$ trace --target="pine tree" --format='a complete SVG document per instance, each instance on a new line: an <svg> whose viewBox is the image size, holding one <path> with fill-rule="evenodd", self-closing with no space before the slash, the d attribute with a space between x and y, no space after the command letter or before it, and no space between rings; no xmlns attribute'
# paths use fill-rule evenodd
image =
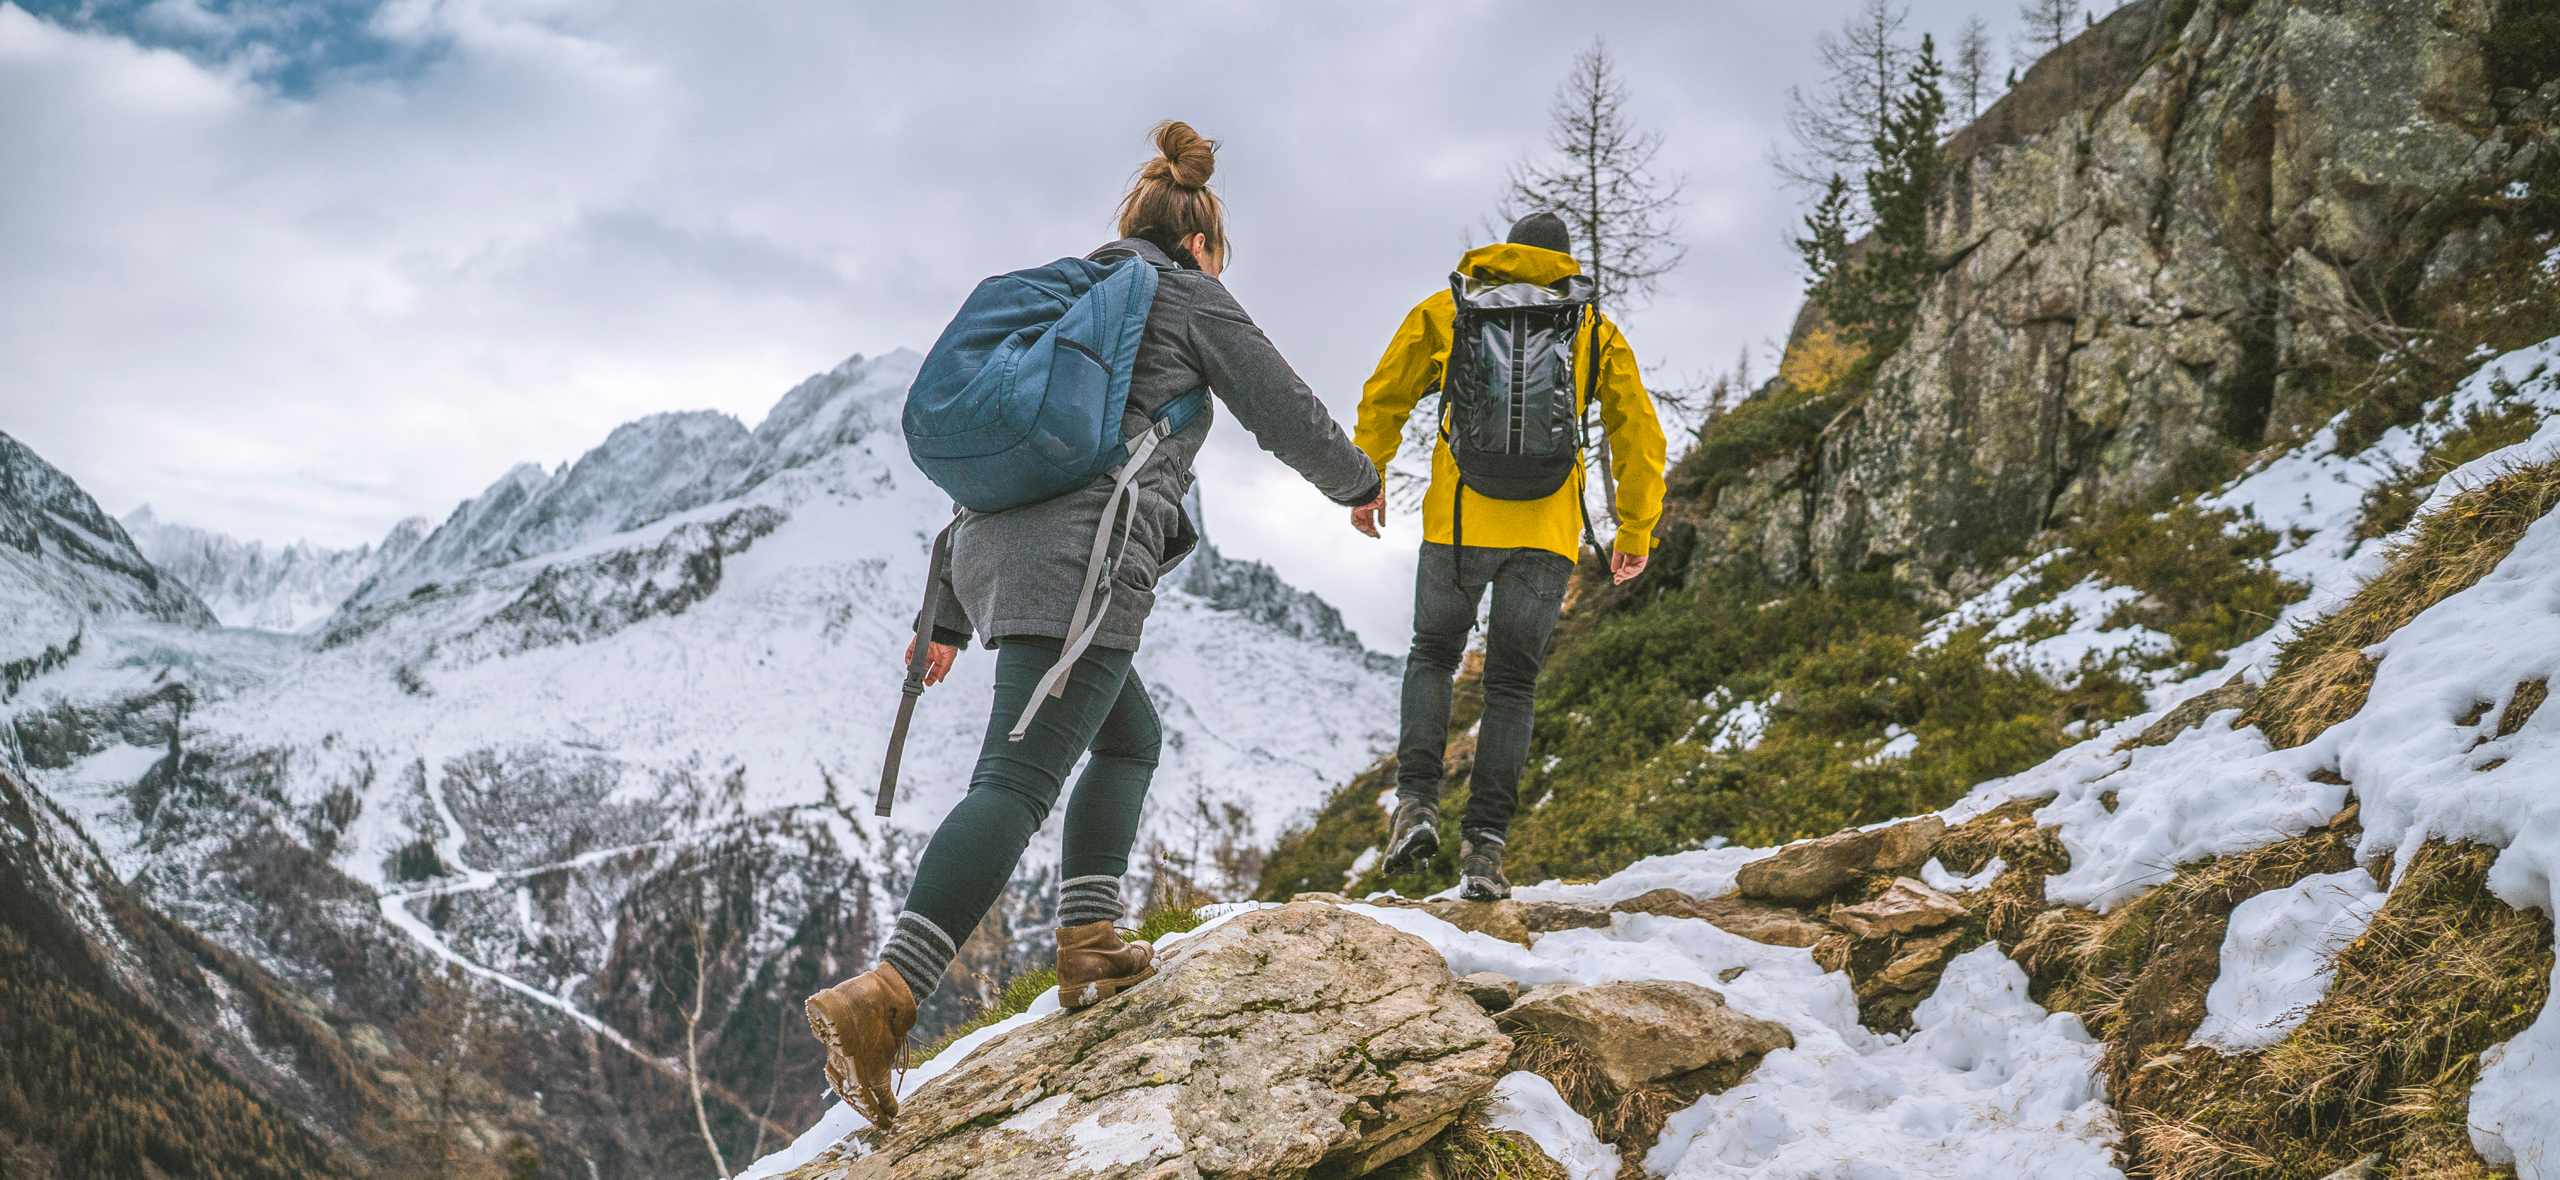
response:
<svg viewBox="0 0 2560 1180"><path fill-rule="evenodd" d="M1938 145L1945 112L1942 72L1931 38L1924 36L1905 88L1894 100L1893 115L1873 146L1878 163L1865 177L1874 226L1862 255L1852 264L1839 240L1839 213L1825 210L1836 203L1844 186L1834 184L1807 223L1811 237L1798 243L1809 264L1816 266L1815 294L1832 320L1851 336L1869 344L1908 329L1930 268L1927 250L1927 202L1940 170Z"/></svg>
<svg viewBox="0 0 2560 1180"><path fill-rule="evenodd" d="M1851 198L1848 181L1835 172L1826 181L1824 192L1812 212L1805 216L1806 235L1793 243L1806 264L1808 291L1818 294L1826 283L1847 261L1851 244L1849 225Z"/></svg>
<svg viewBox="0 0 2560 1180"><path fill-rule="evenodd" d="M1552 104L1549 143L1557 158L1550 163L1523 162L1515 166L1498 208L1505 223L1534 212L1553 211L1567 222L1584 272L1591 276L1604 303L1625 306L1648 300L1662 277L1686 257L1673 211L1681 200L1686 178L1656 175L1652 166L1663 142L1660 133L1638 129L1626 109L1629 95L1603 40L1598 38L1579 56Z"/></svg>
<svg viewBox="0 0 2560 1180"><path fill-rule="evenodd" d="M1816 43L1826 76L1813 91L1790 88L1787 124L1797 149L1791 154L1773 152L1772 163L1786 180L1811 188L1824 188L1832 175L1860 178L1875 165L1874 146L1892 116L1894 97L1911 62L1912 50L1902 38L1909 11L1886 0L1866 0L1836 33L1821 33ZM1852 222L1862 220L1853 208Z"/></svg>

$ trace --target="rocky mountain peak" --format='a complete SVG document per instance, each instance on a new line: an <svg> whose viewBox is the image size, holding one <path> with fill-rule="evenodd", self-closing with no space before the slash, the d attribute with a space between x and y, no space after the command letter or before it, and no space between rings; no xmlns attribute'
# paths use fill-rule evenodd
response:
<svg viewBox="0 0 2560 1180"><path fill-rule="evenodd" d="M355 613L400 600L420 587L480 570L574 547L748 491L780 472L804 465L894 423L921 355L902 349L872 360L857 355L794 386L752 432L726 412L702 411L660 413L623 424L572 464L550 473L537 464L522 464L461 505L410 554L361 586L345 602Z"/></svg>
<svg viewBox="0 0 2560 1180"><path fill-rule="evenodd" d="M6 693L13 696L20 681L77 653L79 639L92 619L141 618L193 626L212 625L214 616L182 583L166 577L139 551L125 529L72 480L15 439L0 432L0 596L0 667L6 667Z"/></svg>

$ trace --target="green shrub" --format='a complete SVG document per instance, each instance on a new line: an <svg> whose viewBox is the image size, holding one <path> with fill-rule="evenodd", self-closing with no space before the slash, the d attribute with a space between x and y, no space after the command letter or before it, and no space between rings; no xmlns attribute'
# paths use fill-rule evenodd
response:
<svg viewBox="0 0 2560 1180"><path fill-rule="evenodd" d="M2280 539L2272 532L2229 511L2205 510L2186 500L2158 513L2131 508L2059 530L2055 543L2067 551L2041 569L2034 591L2015 600L2020 604L2047 600L2088 578L2141 591L2143 597L2121 607L2100 624L2109 629L2137 624L2169 635L2174 645L2170 654L2138 662L2145 671L2175 666L2188 676L2219 667L2222 652L2264 631L2282 609L2304 596L2304 587L2282 581L2266 564Z"/></svg>

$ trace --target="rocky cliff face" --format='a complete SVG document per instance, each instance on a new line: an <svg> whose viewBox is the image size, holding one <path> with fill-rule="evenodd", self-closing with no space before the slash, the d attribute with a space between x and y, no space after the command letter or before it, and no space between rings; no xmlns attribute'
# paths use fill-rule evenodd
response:
<svg viewBox="0 0 2560 1180"><path fill-rule="evenodd" d="M2354 387L2419 314L2487 262L2557 152L2548 125L2560 88L2511 63L2533 33L2522 2L2137 0L2034 66L2017 88L1947 144L1948 169L1933 199L1929 249L1943 270L1927 290L1911 337L1875 371L1870 391L1821 426L1817 439L1729 482L1696 524L1707 552L1753 555L1780 582L1885 568L1961 598L2014 542L2076 515L2132 501L2201 469L2217 476L2268 444L2298 440L2365 391Z"/></svg>

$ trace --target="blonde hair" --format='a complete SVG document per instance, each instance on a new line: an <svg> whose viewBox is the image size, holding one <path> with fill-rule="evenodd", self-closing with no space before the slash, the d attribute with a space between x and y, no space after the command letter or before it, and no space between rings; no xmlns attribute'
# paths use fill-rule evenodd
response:
<svg viewBox="0 0 2560 1180"><path fill-rule="evenodd" d="M1221 201L1206 185L1214 171L1217 142L1205 138L1185 122L1169 120L1159 124L1149 133L1159 153L1141 167L1119 206L1118 231L1121 237L1140 237L1177 243L1195 233L1205 235L1207 249L1223 258L1228 252Z"/></svg>

